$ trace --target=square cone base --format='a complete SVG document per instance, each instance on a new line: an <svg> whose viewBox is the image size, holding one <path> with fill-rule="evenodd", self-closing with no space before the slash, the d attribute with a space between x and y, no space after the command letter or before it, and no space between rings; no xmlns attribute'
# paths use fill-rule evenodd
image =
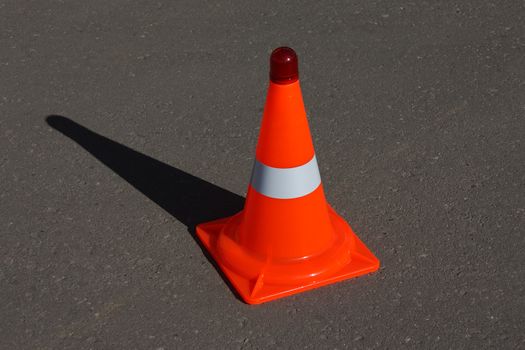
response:
<svg viewBox="0 0 525 350"><path fill-rule="evenodd" d="M230 218L229 217L197 225L196 230L197 235L202 243L241 298L248 304L259 304L326 285L370 273L378 270L380 262L357 236L349 226L348 234L353 235L355 242L355 246L351 253L351 260L348 264L332 275L319 280L301 283L294 285L274 285L262 283L256 279L247 279L221 263L217 252L215 243L219 234Z"/></svg>

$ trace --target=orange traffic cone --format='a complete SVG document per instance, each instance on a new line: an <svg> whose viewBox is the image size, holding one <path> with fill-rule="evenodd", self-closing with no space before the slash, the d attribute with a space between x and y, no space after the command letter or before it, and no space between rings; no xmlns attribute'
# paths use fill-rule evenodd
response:
<svg viewBox="0 0 525 350"><path fill-rule="evenodd" d="M255 163L244 209L236 215L196 226L197 235L241 297L249 304L257 304L328 284L375 271L379 268L379 261L356 236L350 227L326 202L314 152L298 79L298 63L296 53L290 48L282 47L273 51L270 61L270 83L256 153Z"/></svg>

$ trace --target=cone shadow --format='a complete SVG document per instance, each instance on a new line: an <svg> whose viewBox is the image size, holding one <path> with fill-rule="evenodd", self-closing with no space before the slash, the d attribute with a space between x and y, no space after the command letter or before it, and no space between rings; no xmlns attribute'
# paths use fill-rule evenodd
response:
<svg viewBox="0 0 525 350"><path fill-rule="evenodd" d="M55 115L50 115L45 119L48 125L73 140L114 172L186 226L193 239L198 243L207 258L222 276L222 274L196 237L194 228L197 224L232 215L243 209L244 198L238 195L176 168L148 156L107 138L92 131L66 117Z"/></svg>

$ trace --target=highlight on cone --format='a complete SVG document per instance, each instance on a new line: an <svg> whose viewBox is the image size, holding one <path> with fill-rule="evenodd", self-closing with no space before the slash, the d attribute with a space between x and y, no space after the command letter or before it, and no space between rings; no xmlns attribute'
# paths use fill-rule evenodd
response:
<svg viewBox="0 0 525 350"><path fill-rule="evenodd" d="M243 211L233 216L197 225L196 234L242 299L249 304L257 304L375 271L379 268L379 261L355 234L347 222L334 211L326 201L303 102L299 81L297 54L290 48L280 47L273 51L270 58L270 79L257 147L255 161Z"/></svg>

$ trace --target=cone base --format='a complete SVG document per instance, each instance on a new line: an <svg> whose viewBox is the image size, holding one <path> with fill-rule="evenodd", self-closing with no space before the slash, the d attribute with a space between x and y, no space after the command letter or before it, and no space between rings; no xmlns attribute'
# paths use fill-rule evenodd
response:
<svg viewBox="0 0 525 350"><path fill-rule="evenodd" d="M206 249L211 255L233 287L244 301L249 304L258 304L284 297L340 281L370 273L378 270L380 262L357 236L346 222L334 211L330 209L330 214L332 219L345 226L345 233L352 236L354 243L350 253L350 258L348 263L332 274L324 276L316 280L295 281L288 284L272 284L264 282L264 272L255 278L250 278L243 276L232 269L223 260L217 244L219 237L221 233L232 217L228 217L210 222L197 225L196 232L198 237Z"/></svg>

